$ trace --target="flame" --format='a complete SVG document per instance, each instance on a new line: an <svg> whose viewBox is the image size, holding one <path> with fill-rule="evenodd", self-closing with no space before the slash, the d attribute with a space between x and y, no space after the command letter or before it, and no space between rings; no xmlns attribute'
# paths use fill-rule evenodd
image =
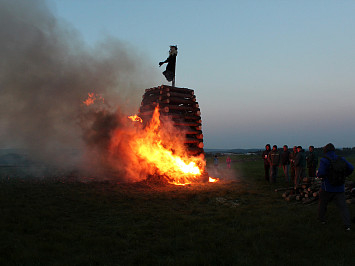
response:
<svg viewBox="0 0 355 266"><path fill-rule="evenodd" d="M90 106L90 105L94 104L95 101L99 100L103 102L104 102L104 98L101 96L97 94L93 93L88 93L88 98L84 101L83 102L86 106Z"/></svg>
<svg viewBox="0 0 355 266"><path fill-rule="evenodd" d="M209 177L209 182L214 183L214 182L218 182L219 180L220 179L216 178Z"/></svg>
<svg viewBox="0 0 355 266"><path fill-rule="evenodd" d="M186 185L200 180L205 166L205 161L199 157L189 157L184 146L182 136L172 136L172 131L167 129L170 127L165 123L162 127L158 107L156 107L151 121L143 130L143 134L138 134L130 142L130 146L132 150L143 162L147 164L149 169L160 175L167 177L169 183L177 185ZM131 120L137 121L135 117Z"/></svg>
<svg viewBox="0 0 355 266"><path fill-rule="evenodd" d="M127 117L133 121L143 123L143 122L142 118L137 115L132 115L134 116L129 116Z"/></svg>
<svg viewBox="0 0 355 266"><path fill-rule="evenodd" d="M205 180L208 176L205 170L206 164L203 154L196 156L191 156L186 145L186 133L178 129L173 121L167 116L160 117L159 106L156 106L151 120L142 120L142 118L136 115L131 116L123 115L119 109L114 112L106 110L107 104L101 106L101 110L95 110L98 108L90 108L89 116L94 118L94 121L85 128L85 132L88 142L89 148L87 156L91 163L90 166L98 173L105 173L115 174L120 179L128 182L145 180L149 176L165 178L171 184L184 186L188 184L197 183ZM104 99L100 95L93 93L88 93L88 97L83 103L87 106L94 104L98 99L104 103Z"/></svg>

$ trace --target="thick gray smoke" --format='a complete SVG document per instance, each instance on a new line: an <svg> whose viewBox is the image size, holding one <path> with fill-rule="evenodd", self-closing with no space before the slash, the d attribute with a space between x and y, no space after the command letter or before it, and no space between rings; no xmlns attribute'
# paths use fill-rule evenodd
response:
<svg viewBox="0 0 355 266"><path fill-rule="evenodd" d="M41 0L24 1L20 0L0 0L0 148L15 148L28 150L33 159L65 165L72 163L71 159L65 155L65 150L81 149L86 145L84 141L100 141L87 137L87 132L83 134L82 125L90 126L91 121L84 121L91 116L83 115L85 106L81 103L87 98L88 92L95 92L102 96L114 112L119 106L121 111L129 113L136 112L144 89L153 84L152 79L146 78L153 75L147 72L143 59L134 54L133 49L129 49L127 45L115 39L107 39L103 41L94 48L88 48L75 30L57 19L49 9L45 1Z"/></svg>

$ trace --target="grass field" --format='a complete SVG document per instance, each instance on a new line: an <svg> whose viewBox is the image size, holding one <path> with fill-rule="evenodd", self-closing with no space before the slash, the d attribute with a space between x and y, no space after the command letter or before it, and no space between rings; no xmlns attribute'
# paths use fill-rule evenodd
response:
<svg viewBox="0 0 355 266"><path fill-rule="evenodd" d="M275 188L285 186L281 173L277 184L271 185L265 182L263 176L263 164L259 157L249 156L232 156L232 170L227 170L225 164L221 163L217 173L212 173L221 177L221 182L187 186L186 187L142 182L131 184L117 184L113 182L83 182L79 180L56 177L41 179L29 178L2 177L0 181L0 265L333 265L355 265L355 231L345 232L337 209L332 203L328 210L328 225L320 225L317 220L317 204L307 205L284 201L280 193L274 192ZM355 217L355 205L349 205L351 214ZM348 159L355 164L355 157Z"/></svg>

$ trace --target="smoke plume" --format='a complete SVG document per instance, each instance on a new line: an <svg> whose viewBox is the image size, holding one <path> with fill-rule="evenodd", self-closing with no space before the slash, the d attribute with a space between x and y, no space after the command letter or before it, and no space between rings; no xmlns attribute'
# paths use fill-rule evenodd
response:
<svg viewBox="0 0 355 266"><path fill-rule="evenodd" d="M143 90L154 83L146 77L155 75L147 72L143 59L138 57L128 45L112 38L107 38L93 48L86 46L76 30L56 18L43 0L22 1L18 0L0 0L0 144L0 148L12 148L28 150L32 159L58 164L63 166L73 164L72 159L65 155L65 150L92 150L96 154L101 153L97 147L105 147L113 129L120 126L120 118L124 112L136 112ZM105 99L105 108L100 110L87 109L82 103L90 92L97 93ZM92 160L95 155L90 155Z"/></svg>

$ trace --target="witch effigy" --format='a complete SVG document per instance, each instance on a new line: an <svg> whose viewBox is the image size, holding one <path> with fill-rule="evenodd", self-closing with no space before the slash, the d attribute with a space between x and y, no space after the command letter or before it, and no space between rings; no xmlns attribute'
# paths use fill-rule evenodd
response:
<svg viewBox="0 0 355 266"><path fill-rule="evenodd" d="M173 82L173 87L175 84L175 70L177 51L177 46L170 46L169 55L169 56L165 61L161 62L159 62L159 66L161 66L165 63L168 63L166 69L163 73L163 74L169 82Z"/></svg>

